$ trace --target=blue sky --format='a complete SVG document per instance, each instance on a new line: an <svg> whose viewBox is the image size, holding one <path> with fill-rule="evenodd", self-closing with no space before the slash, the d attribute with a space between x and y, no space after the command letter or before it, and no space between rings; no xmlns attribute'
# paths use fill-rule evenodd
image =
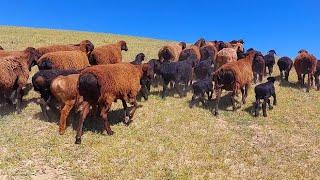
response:
<svg viewBox="0 0 320 180"><path fill-rule="evenodd" d="M121 1L99 1L89 0L85 1L81 0L77 1L65 0L46 1L32 0L25 1L13 0L2 0L0 10L2 15L0 17L0 25L11 25L87 31L102 32L130 35L181 41L192 42L201 37L211 40L229 40L242 38L246 41L245 48L253 47L264 52L270 49L275 49L280 55L295 56L300 48L306 48L320 59L320 0L271 0L267 1L249 0L240 0L216 1L212 0L194 1L153 0Z"/></svg>

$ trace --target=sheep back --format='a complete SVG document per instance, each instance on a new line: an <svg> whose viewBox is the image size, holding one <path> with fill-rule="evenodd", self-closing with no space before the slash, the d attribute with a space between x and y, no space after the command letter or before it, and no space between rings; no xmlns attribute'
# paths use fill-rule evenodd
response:
<svg viewBox="0 0 320 180"><path fill-rule="evenodd" d="M38 60L38 63L39 69L61 69L59 70L68 69L82 69L86 67L90 66L87 54L81 51L59 51L57 52L51 52L44 55Z"/></svg>
<svg viewBox="0 0 320 180"><path fill-rule="evenodd" d="M181 45L177 44L175 44L171 43L173 44L168 44L164 46L159 50L158 55L158 56L161 61L166 60L178 61L179 59L180 54L182 50L182 49Z"/></svg>
<svg viewBox="0 0 320 180"><path fill-rule="evenodd" d="M94 49L90 55L89 60L91 65L108 64L113 64L122 62L121 45L120 47L119 43L115 43L117 44L111 44L98 47Z"/></svg>

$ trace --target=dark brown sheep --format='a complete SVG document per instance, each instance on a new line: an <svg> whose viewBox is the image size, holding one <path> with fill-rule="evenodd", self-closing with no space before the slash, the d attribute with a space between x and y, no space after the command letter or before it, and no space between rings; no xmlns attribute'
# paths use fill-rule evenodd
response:
<svg viewBox="0 0 320 180"><path fill-rule="evenodd" d="M200 48L206 45L206 42L204 38L201 38L195 42L194 45L198 46Z"/></svg>
<svg viewBox="0 0 320 180"><path fill-rule="evenodd" d="M264 57L261 52L257 51L256 50L256 55L254 59L253 60L252 67L254 80L253 80L256 85L257 81L258 79L260 83L261 82L262 82L264 76L265 64Z"/></svg>
<svg viewBox="0 0 320 180"><path fill-rule="evenodd" d="M212 43L208 43L200 48L200 52L201 56L200 61L204 60L208 60L209 59L213 62L217 61L216 60L217 55L218 51L214 44Z"/></svg>
<svg viewBox="0 0 320 180"><path fill-rule="evenodd" d="M291 58L284 56L285 57L281 57L278 61L277 64L279 68L280 73L280 77L282 81L283 80L283 76L285 80L288 81L290 71L293 65L293 60L292 62Z"/></svg>
<svg viewBox="0 0 320 180"><path fill-rule="evenodd" d="M129 63L117 63L119 64L100 65L89 67L83 70L80 75L78 85L79 94L83 97L84 103L82 104L82 108L79 123L77 130L76 140L75 144L80 144L81 140L83 124L84 120L88 114L90 105L98 105L100 110L101 114L100 114L104 122L104 126L107 132L107 134L112 135L113 131L111 130L108 118L108 111L110 110L112 103L116 101L117 99L121 99L124 107L125 115L125 123L129 124L138 106L136 98L141 88L140 80L145 76L149 74L150 66L146 64L140 65L133 65ZM133 105L133 109L129 113L127 107L127 101Z"/></svg>
<svg viewBox="0 0 320 180"><path fill-rule="evenodd" d="M82 41L78 44L59 45L53 45L41 47L40 46L37 50L41 53L39 54L43 55L50 52L65 51L70 51L79 50L84 52L88 55L94 50L94 46L89 40L86 40Z"/></svg>
<svg viewBox="0 0 320 180"><path fill-rule="evenodd" d="M76 69L78 70L90 66L87 54L81 51L56 51L58 52L53 52L47 53L40 58L37 63L38 66L40 70L51 69L58 69L62 70L71 69Z"/></svg>
<svg viewBox="0 0 320 180"><path fill-rule="evenodd" d="M34 48L28 47L23 53L19 53L15 55L0 58L0 93L1 99L6 99L11 101L15 106L17 113L21 113L21 107L20 107L23 95L23 89L27 84L29 76L29 71L31 71L31 68L35 63L39 57L38 52Z"/></svg>
<svg viewBox="0 0 320 180"><path fill-rule="evenodd" d="M186 44L185 42L181 42L177 44L174 43L168 44L164 46L159 50L158 55L159 59L161 62L166 61L178 61L181 51L185 49L186 48Z"/></svg>
<svg viewBox="0 0 320 180"><path fill-rule="evenodd" d="M76 106L80 105L82 101L82 97L80 96L79 95L77 86L79 77L79 74L70 74L72 75L64 76L59 76L54 79L51 84L50 89L51 92L54 98L56 99L60 106L60 112L59 131L60 135L64 134L66 127L66 125L67 119L71 110Z"/></svg>
<svg viewBox="0 0 320 180"><path fill-rule="evenodd" d="M275 50L270 50L267 55L264 56L265 64L265 75L267 74L267 70L268 68L268 72L270 76L272 75L273 71L273 67L275 63L275 57L276 53Z"/></svg>
<svg viewBox="0 0 320 180"><path fill-rule="evenodd" d="M119 42L98 47L94 49L90 55L89 60L91 65L108 64L113 64L122 62L122 56L121 52L122 50L127 51L128 49L127 45L125 41L119 41Z"/></svg>
<svg viewBox="0 0 320 180"><path fill-rule="evenodd" d="M245 104L248 91L251 85L253 78L252 66L253 60L256 54L256 52L254 51L250 51L244 59L241 59L238 61L231 62L223 65L217 70L215 71L213 75L215 84L216 96L216 103L214 111L214 115L218 115L218 107L221 95L222 89L224 89L228 91L232 91L231 100L232 100L233 110L236 110L236 102L235 97L241 90L242 96L242 103Z"/></svg>
<svg viewBox="0 0 320 180"><path fill-rule="evenodd" d="M194 45L190 45L190 46L181 51L179 58L179 61L183 61L188 59L191 56L195 56L197 60L197 62L199 62L201 58L200 50L200 46Z"/></svg>
<svg viewBox="0 0 320 180"><path fill-rule="evenodd" d="M310 54L305 50L300 50L298 55L295 59L294 64L294 66L297 73L299 83L300 82L302 88L304 85L304 80L306 73L308 76L308 82L306 91L309 92L310 86L311 86L313 77L315 72L316 72L317 60L312 54Z"/></svg>
<svg viewBox="0 0 320 180"><path fill-rule="evenodd" d="M314 75L315 79L315 83L317 87L318 92L320 89L320 60L318 60L317 63L316 71Z"/></svg>

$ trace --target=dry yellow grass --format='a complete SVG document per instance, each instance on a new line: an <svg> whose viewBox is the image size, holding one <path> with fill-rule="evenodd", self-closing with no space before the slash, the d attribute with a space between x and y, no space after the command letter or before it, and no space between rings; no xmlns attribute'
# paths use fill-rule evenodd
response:
<svg viewBox="0 0 320 180"><path fill-rule="evenodd" d="M107 136L91 131L85 131L81 145L74 145L75 132L69 126L64 136L58 135L58 124L43 121L40 117L40 107L34 103L27 103L21 115L11 114L0 117L0 179L7 178L28 178L53 179L57 178L84 179L178 179L223 179L227 178L260 179L283 179L320 178L320 92L313 90L307 94L295 86L296 75L293 69L290 76L290 83L286 83L280 86L278 81L276 85L278 104L273 110L268 112L269 118L253 118L248 112L254 100L253 90L249 91L248 103L236 112L222 110L220 117L214 117L209 110L199 107L188 109L188 102L191 98L190 94L185 98L169 97L164 101L154 93L147 102L141 102L143 107L138 109L133 123L128 127L120 123L113 124L112 128L116 133L112 136ZM124 54L125 59L130 60L139 52L144 52L148 59L157 57L157 50L166 42L149 39L105 34L12 27L0 27L0 45L7 49L23 49L28 46L39 46L58 43L75 43L88 38L97 46L122 39L127 41L129 51ZM121 104L115 104L110 115L112 121L119 121L118 116L121 108ZM24 102L39 97L37 93L30 91ZM159 92L157 88L153 92Z"/></svg>

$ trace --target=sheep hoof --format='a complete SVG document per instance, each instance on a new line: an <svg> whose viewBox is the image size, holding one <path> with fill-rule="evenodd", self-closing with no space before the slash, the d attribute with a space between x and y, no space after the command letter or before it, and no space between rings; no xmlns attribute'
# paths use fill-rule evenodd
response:
<svg viewBox="0 0 320 180"><path fill-rule="evenodd" d="M129 125L132 121L130 117L131 116L126 116L124 120L124 124L127 126L129 126Z"/></svg>
<svg viewBox="0 0 320 180"><path fill-rule="evenodd" d="M214 111L214 115L217 116L219 115L219 112L218 111Z"/></svg>
<svg viewBox="0 0 320 180"><path fill-rule="evenodd" d="M76 137L75 145L76 144L81 144L81 138L80 137Z"/></svg>
<svg viewBox="0 0 320 180"><path fill-rule="evenodd" d="M267 117L267 114L263 114L264 117Z"/></svg>
<svg viewBox="0 0 320 180"><path fill-rule="evenodd" d="M272 110L273 108L273 106L270 106L269 109Z"/></svg>
<svg viewBox="0 0 320 180"><path fill-rule="evenodd" d="M107 131L107 134L110 136L114 134L114 131L110 130L111 131Z"/></svg>
<svg viewBox="0 0 320 180"><path fill-rule="evenodd" d="M62 135L65 133L65 130L59 130L59 134Z"/></svg>

